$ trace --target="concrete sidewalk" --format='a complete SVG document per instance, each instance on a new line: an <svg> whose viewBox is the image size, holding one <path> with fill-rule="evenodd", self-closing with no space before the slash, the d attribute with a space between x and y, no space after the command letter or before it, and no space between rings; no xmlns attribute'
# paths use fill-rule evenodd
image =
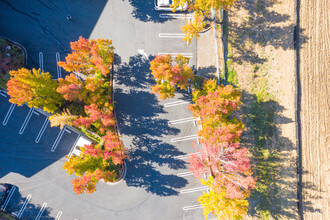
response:
<svg viewBox="0 0 330 220"><path fill-rule="evenodd" d="M215 45L215 41L214 37L213 28L210 28L209 30L204 33L201 33L199 38L197 40L197 73L200 75L207 77L215 76L216 68L216 62Z"/></svg>

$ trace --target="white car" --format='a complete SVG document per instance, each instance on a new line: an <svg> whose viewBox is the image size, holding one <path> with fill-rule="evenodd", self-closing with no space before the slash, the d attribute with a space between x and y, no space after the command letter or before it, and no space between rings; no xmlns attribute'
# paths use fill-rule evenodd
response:
<svg viewBox="0 0 330 220"><path fill-rule="evenodd" d="M79 137L78 141L77 142L70 153L69 154L69 158L73 155L79 157L80 157L81 151L81 147L84 147L85 145L89 145L93 143L89 140L83 137Z"/></svg>
<svg viewBox="0 0 330 220"><path fill-rule="evenodd" d="M170 11L174 10L172 9L174 8L170 7L173 3L172 4L172 0L155 0L155 10ZM183 11L187 10L188 5L187 3L182 7L180 6L176 8L176 11Z"/></svg>

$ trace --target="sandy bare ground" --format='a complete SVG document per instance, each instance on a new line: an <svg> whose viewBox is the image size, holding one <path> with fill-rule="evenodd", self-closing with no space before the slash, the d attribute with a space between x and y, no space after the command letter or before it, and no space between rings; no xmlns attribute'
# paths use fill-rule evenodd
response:
<svg viewBox="0 0 330 220"><path fill-rule="evenodd" d="M329 166L330 152L330 132L329 128L330 118L330 100L329 96L330 88L330 23L330 0L301 0L300 17L300 28L307 38L306 42L301 44L300 57L301 93L301 123L302 145L303 187L303 203L304 219L326 220L330 219L329 212L329 205L330 192L329 188L330 178Z"/></svg>
<svg viewBox="0 0 330 220"><path fill-rule="evenodd" d="M245 106L243 108L247 116L245 120L246 129L245 140L253 155L254 172L257 178L257 185L259 189L254 191L250 200L250 207L249 214L243 219L298 219L297 204L296 141L294 95L295 94L293 33L294 27L294 1L254 0L239 0L229 12L229 55L233 68L237 73L239 87L243 92ZM263 96L261 104L254 108L252 102L257 99L258 94ZM265 124L260 126L268 132L258 131L256 127L257 122L252 123L255 119ZM264 119L258 112L268 113L268 120ZM255 143L258 138L268 140L263 142Z"/></svg>

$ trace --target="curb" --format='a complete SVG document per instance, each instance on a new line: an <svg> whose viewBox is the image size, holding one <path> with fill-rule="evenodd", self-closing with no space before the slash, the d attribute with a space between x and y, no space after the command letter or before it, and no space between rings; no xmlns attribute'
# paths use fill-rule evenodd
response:
<svg viewBox="0 0 330 220"><path fill-rule="evenodd" d="M22 49L24 57L25 57L25 61L24 66L27 66L27 52L24 46L14 41L10 40L9 39L4 37L0 35L0 39L1 38L15 45L16 45Z"/></svg>
<svg viewBox="0 0 330 220"><path fill-rule="evenodd" d="M113 182L105 182L106 184L111 185L115 185L121 182L122 182L126 175L127 171L127 165L125 160L124 159L123 166L123 171L121 175L117 181ZM104 181L103 178L102 181Z"/></svg>

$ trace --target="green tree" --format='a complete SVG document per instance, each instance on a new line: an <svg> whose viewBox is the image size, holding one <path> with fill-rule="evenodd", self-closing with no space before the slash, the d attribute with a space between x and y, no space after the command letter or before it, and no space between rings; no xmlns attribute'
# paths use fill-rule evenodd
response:
<svg viewBox="0 0 330 220"><path fill-rule="evenodd" d="M54 80L52 80L52 76L47 72L40 72L40 70L33 69L32 71L24 68L22 68L16 71L10 71L10 75L11 77L7 84L8 92L10 96L10 100L9 101L20 106L25 103L27 103L29 107L39 108L39 107L48 112L52 113L58 109L62 105L63 97L60 93L57 92L58 83Z"/></svg>

